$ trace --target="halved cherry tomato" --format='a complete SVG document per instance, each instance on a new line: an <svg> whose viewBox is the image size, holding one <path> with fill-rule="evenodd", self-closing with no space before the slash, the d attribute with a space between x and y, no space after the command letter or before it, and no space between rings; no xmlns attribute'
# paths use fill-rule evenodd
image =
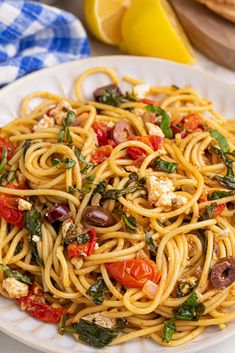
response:
<svg viewBox="0 0 235 353"><path fill-rule="evenodd" d="M94 122L92 126L96 133L99 146L103 146L108 144L109 132L111 130L105 123L98 121L94 121Z"/></svg>
<svg viewBox="0 0 235 353"><path fill-rule="evenodd" d="M69 245L67 249L68 251L68 255L69 259L74 257L78 257L85 254L87 256L91 255L93 252L95 247L96 241L96 231L95 229L91 229L86 232L91 236L91 238L87 243L81 244L80 244L76 241L70 244Z"/></svg>
<svg viewBox="0 0 235 353"><path fill-rule="evenodd" d="M225 204L220 204L216 206L214 212L214 217L217 217L222 213L225 208Z"/></svg>
<svg viewBox="0 0 235 353"><path fill-rule="evenodd" d="M152 105L160 106L160 102L147 98L144 98L140 100L141 102L145 104Z"/></svg>
<svg viewBox="0 0 235 353"><path fill-rule="evenodd" d="M19 210L18 207L18 201L19 197L14 195L6 194L0 194L0 217L2 217L9 223L20 228L24 228L23 227L24 212ZM4 186L8 188L19 189L24 189L26 188L22 185L17 186L12 184L9 184L9 185Z"/></svg>
<svg viewBox="0 0 235 353"><path fill-rule="evenodd" d="M61 317L66 311L67 310L61 307L53 307L45 303L45 301L44 294L42 290L39 290L38 293L34 293L34 288L32 288L27 296L19 298L16 299L19 304L20 304L21 308L21 310L25 311L31 316L42 321L49 323L57 323L60 321Z"/></svg>
<svg viewBox="0 0 235 353"><path fill-rule="evenodd" d="M203 125L203 119L199 116L195 114L191 113L186 116L181 120L180 124L182 124L185 129L191 131L195 132L196 131L204 131L205 129Z"/></svg>
<svg viewBox="0 0 235 353"><path fill-rule="evenodd" d="M2 152L4 148L7 148L7 160L10 160L12 157L15 149L12 143L0 137L0 160L2 157Z"/></svg>
<svg viewBox="0 0 235 353"><path fill-rule="evenodd" d="M158 283L160 279L160 274L155 263L153 261L144 259L134 259L132 260L128 260L121 262L109 263L105 264L107 270L110 275L121 284L130 288L142 288L148 280L150 280L155 283Z"/></svg>
<svg viewBox="0 0 235 353"><path fill-rule="evenodd" d="M146 135L148 136L131 136L130 135L129 140L133 140L140 141L144 143L150 147L155 151L156 151L163 145L163 141L164 141L162 137L158 136L150 135ZM143 161L147 153L145 150L139 147L132 146L127 148L127 152L129 156L133 159L138 162L138 165L140 165Z"/></svg>
<svg viewBox="0 0 235 353"><path fill-rule="evenodd" d="M91 157L91 161L95 164L100 164L102 163L111 155L113 148L111 145L107 145L99 147L98 147L96 151L92 153Z"/></svg>

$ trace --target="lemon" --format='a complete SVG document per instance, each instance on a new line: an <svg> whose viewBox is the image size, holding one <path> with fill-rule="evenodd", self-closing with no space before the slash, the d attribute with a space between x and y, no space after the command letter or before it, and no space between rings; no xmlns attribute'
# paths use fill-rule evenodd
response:
<svg viewBox="0 0 235 353"><path fill-rule="evenodd" d="M126 10L131 4L132 0L84 0L84 13L87 25L93 34L99 39L104 42L108 44L114 45L120 43L121 39L121 22L124 14Z"/></svg>
<svg viewBox="0 0 235 353"><path fill-rule="evenodd" d="M158 57L175 61L182 63L187 63L191 64L195 62L193 51L189 42L183 30L170 6L166 0L133 0L131 5L123 17L121 28L122 40L120 47L124 52L135 55L151 56Z"/></svg>

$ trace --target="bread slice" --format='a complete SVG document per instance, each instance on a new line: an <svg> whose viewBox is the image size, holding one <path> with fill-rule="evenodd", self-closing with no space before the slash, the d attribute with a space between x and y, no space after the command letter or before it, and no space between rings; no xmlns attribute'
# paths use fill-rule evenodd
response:
<svg viewBox="0 0 235 353"><path fill-rule="evenodd" d="M220 15L229 20L235 23L235 0L195 0L205 5L210 9L219 15Z"/></svg>

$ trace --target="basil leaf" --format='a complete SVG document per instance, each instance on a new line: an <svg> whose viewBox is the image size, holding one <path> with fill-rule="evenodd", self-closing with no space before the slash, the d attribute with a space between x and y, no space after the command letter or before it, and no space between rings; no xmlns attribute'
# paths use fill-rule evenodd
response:
<svg viewBox="0 0 235 353"><path fill-rule="evenodd" d="M64 245L67 247L70 244L76 241L79 245L85 244L89 242L91 240L92 236L87 232L88 233L82 233L78 235L74 236L70 237L72 236L65 237L64 241Z"/></svg>
<svg viewBox="0 0 235 353"><path fill-rule="evenodd" d="M213 180L215 180L221 185L229 189L234 190L235 190L235 179L233 178L232 178L225 176L224 177L216 175L216 176L213 177Z"/></svg>
<svg viewBox="0 0 235 353"><path fill-rule="evenodd" d="M162 118L160 126L166 138L172 139L173 137L173 132L171 128L171 118L169 114L163 109L155 105L147 105L146 108L147 112L152 112L162 116Z"/></svg>
<svg viewBox="0 0 235 353"><path fill-rule="evenodd" d="M0 164L0 172L1 174L7 164L7 158L8 150L7 148L3 148L2 153L2 158Z"/></svg>
<svg viewBox="0 0 235 353"><path fill-rule="evenodd" d="M116 319L117 327L121 330L127 327L128 322L127 319L123 318L118 318Z"/></svg>
<svg viewBox="0 0 235 353"><path fill-rule="evenodd" d="M110 328L106 328L102 326L96 324L96 323L88 321L89 320L80 319L79 323L75 323L71 326L77 331L75 332L79 334L79 340L93 347L100 348L104 347L111 343L118 335L120 331L119 328L116 327L112 329Z"/></svg>
<svg viewBox="0 0 235 353"><path fill-rule="evenodd" d="M90 184L91 183L95 180L96 176L96 174L94 174L92 175L88 177L87 176L87 180Z"/></svg>
<svg viewBox="0 0 235 353"><path fill-rule="evenodd" d="M228 153L229 151L229 146L226 138L217 130L212 130L208 132L210 133L210 135L216 140L220 147L223 153Z"/></svg>
<svg viewBox="0 0 235 353"><path fill-rule="evenodd" d="M102 194L103 199L107 200L108 199L118 200L118 198L127 194L132 193L140 189L142 189L142 187L140 187L137 185L131 187L120 189L111 189L106 192Z"/></svg>
<svg viewBox="0 0 235 353"><path fill-rule="evenodd" d="M204 312L205 308L204 304L199 302L196 292L192 292L186 300L177 308L172 311L176 320L198 321L200 317Z"/></svg>
<svg viewBox="0 0 235 353"><path fill-rule="evenodd" d="M174 334L176 330L175 319L170 319L172 320L166 320L165 319L164 324L163 339L168 342L172 339L173 335Z"/></svg>
<svg viewBox="0 0 235 353"><path fill-rule="evenodd" d="M122 219L128 231L133 232L131 233L136 232L136 231L138 227L137 221L135 217L131 216L127 216L123 211L119 212L121 213Z"/></svg>
<svg viewBox="0 0 235 353"><path fill-rule="evenodd" d="M133 182L138 182L138 177L137 173L133 172L132 171L129 175L129 180L125 183L124 187L126 188L127 187Z"/></svg>
<svg viewBox="0 0 235 353"><path fill-rule="evenodd" d="M10 184L15 180L17 176L16 174L16 170L12 170L11 172L11 170L7 172L0 175L0 185L3 186L9 184ZM11 174L12 172L12 176Z"/></svg>
<svg viewBox="0 0 235 353"><path fill-rule="evenodd" d="M82 194L86 194L90 192L91 190L91 186L87 185L89 184L84 184L83 188L81 189L76 188L72 186L69 187L69 193L71 193L78 192Z"/></svg>
<svg viewBox="0 0 235 353"><path fill-rule="evenodd" d="M121 93L118 87L111 87L105 89L104 94L98 97L97 100L101 103L113 106L118 107L123 103L129 102L133 102L137 101L134 97L129 94L131 93L126 92L125 96Z"/></svg>
<svg viewBox="0 0 235 353"><path fill-rule="evenodd" d="M226 156L221 150L213 146L211 147L210 148L210 152L212 152L216 154L217 156L221 158L227 168L227 172L226 177L230 178L234 178L233 165L233 161Z"/></svg>
<svg viewBox="0 0 235 353"><path fill-rule="evenodd" d="M60 335L64 335L66 333L70 334L74 334L76 333L76 329L72 327L67 326L66 328L65 325L67 318L68 320L68 316L67 314L63 314L65 315L62 315L58 326L58 332Z"/></svg>
<svg viewBox="0 0 235 353"><path fill-rule="evenodd" d="M26 140L24 144L23 155L24 159L26 154L26 153L30 146L31 146L32 142L30 140Z"/></svg>
<svg viewBox="0 0 235 353"><path fill-rule="evenodd" d="M194 281L186 278L187 279L182 279L178 281L177 285L176 296L178 298L188 295L190 293L198 286L199 280L195 278L195 280Z"/></svg>
<svg viewBox="0 0 235 353"><path fill-rule="evenodd" d="M29 233L29 241L31 249L32 254L35 260L39 266L43 267L44 265L43 261L38 254L37 247L36 243L31 238L35 235L41 238L41 216L40 212L36 209L33 209L29 211L24 211L24 225L25 229L27 229Z"/></svg>
<svg viewBox="0 0 235 353"><path fill-rule="evenodd" d="M213 193L208 195L208 199L211 200L218 200L218 199L226 197L235 195L235 192L223 191L215 191L217 192L213 192Z"/></svg>
<svg viewBox="0 0 235 353"><path fill-rule="evenodd" d="M178 165L178 163L169 162L164 160L159 157L157 157L152 163L152 167L158 169L162 170L168 173L172 173L177 169Z"/></svg>
<svg viewBox="0 0 235 353"><path fill-rule="evenodd" d="M65 126L68 126L74 123L76 116L75 112L70 110L67 112L67 116L64 123L67 125Z"/></svg>
<svg viewBox="0 0 235 353"><path fill-rule="evenodd" d="M205 232L202 228L202 230L198 230L196 233L196 235L200 240L202 244L204 254L206 255L207 251L208 240L206 236L205 237Z"/></svg>
<svg viewBox="0 0 235 353"><path fill-rule="evenodd" d="M14 278L19 281L23 283L25 283L30 285L32 284L32 280L28 277L29 276L23 275L19 272L15 270L11 270L8 266L4 264L0 264L0 266L5 273L6 273L7 277Z"/></svg>
<svg viewBox="0 0 235 353"><path fill-rule="evenodd" d="M105 192L106 187L106 183L107 182L103 181L98 184L97 185L97 186L94 192L96 193L100 193L98 194L103 195Z"/></svg>
<svg viewBox="0 0 235 353"><path fill-rule="evenodd" d="M62 168L56 167L59 169L64 169L68 170L73 168L76 164L76 161L72 160L74 159L67 158L63 159L57 158L55 158L51 160L52 167L53 166L57 166L59 164L67 164L67 167L63 168L62 166Z"/></svg>
<svg viewBox="0 0 235 353"><path fill-rule="evenodd" d="M87 291L87 293L91 298L94 303L94 304L99 305L103 303L105 296L105 294L108 289L103 279L99 279L99 280L92 285L91 285Z"/></svg>
<svg viewBox="0 0 235 353"><path fill-rule="evenodd" d="M85 166L81 170L81 174L86 174L91 167L93 167L93 163L89 162L87 162L85 158L82 154L80 150L77 147L75 150L75 154L78 160L84 164Z"/></svg>
<svg viewBox="0 0 235 353"><path fill-rule="evenodd" d="M214 216L215 209L217 205L217 203L215 202L205 208L205 211L203 216L203 220L205 220L212 219Z"/></svg>
<svg viewBox="0 0 235 353"><path fill-rule="evenodd" d="M145 232L145 240L147 248L149 252L150 257L151 259L155 259L156 257L156 253L158 248L153 239L151 235L147 232Z"/></svg>

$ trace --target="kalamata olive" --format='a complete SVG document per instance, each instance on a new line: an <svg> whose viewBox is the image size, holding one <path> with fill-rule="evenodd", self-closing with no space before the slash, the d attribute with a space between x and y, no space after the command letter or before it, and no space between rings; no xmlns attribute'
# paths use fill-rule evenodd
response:
<svg viewBox="0 0 235 353"><path fill-rule="evenodd" d="M231 285L235 280L235 257L231 256L226 257L222 258L212 267L211 275L211 279L212 285L216 288L225 288Z"/></svg>
<svg viewBox="0 0 235 353"><path fill-rule="evenodd" d="M45 217L50 224L51 222L51 224L57 221L63 221L69 218L70 214L69 208L66 205L62 204L61 204L50 210L45 214Z"/></svg>
<svg viewBox="0 0 235 353"><path fill-rule="evenodd" d="M89 224L99 227L107 227L112 226L115 222L115 220L111 213L104 208L105 207L97 206L87 206L83 214L83 219Z"/></svg>
<svg viewBox="0 0 235 353"><path fill-rule="evenodd" d="M112 132L112 136L114 140L117 144L119 144L128 140L129 136L134 135L135 135L134 131L130 124L127 121L123 120L119 120L115 125L113 128Z"/></svg>
<svg viewBox="0 0 235 353"><path fill-rule="evenodd" d="M103 86L96 89L93 93L94 99L97 101L99 101L99 98L103 96L107 91L111 91L115 93L117 93L121 95L122 95L122 93L119 87L115 84L108 84L110 85Z"/></svg>

